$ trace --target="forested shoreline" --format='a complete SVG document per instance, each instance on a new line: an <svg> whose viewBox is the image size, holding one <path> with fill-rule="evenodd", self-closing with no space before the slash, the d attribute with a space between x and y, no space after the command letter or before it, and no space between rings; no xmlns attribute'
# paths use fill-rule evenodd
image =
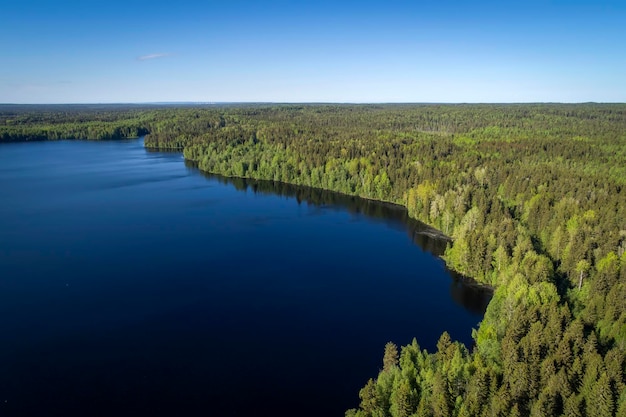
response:
<svg viewBox="0 0 626 417"><path fill-rule="evenodd" d="M0 111L0 141L60 139L114 139L146 134L145 147L179 149L203 170L224 175L279 181L404 205L410 216L432 226L454 239L443 257L452 269L496 289L480 327L474 332L475 346L472 350L442 334L435 353L422 350L417 342L399 348L391 342L385 347L382 370L361 389L359 408L346 412L351 416L514 416L519 415L626 416L626 213L624 191L626 184L626 105L622 104L404 105L284 105L86 110L38 112Z"/></svg>

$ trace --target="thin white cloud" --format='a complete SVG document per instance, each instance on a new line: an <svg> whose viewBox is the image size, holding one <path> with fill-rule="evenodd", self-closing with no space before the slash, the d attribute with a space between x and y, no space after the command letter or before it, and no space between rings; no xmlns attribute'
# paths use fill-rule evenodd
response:
<svg viewBox="0 0 626 417"><path fill-rule="evenodd" d="M141 61L156 59L166 57L170 55L169 53L153 53L155 54L151 54L140 56L137 59Z"/></svg>

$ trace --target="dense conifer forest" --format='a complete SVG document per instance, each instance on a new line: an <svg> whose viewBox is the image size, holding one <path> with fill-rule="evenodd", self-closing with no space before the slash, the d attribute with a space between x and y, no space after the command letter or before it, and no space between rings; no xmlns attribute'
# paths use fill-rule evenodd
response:
<svg viewBox="0 0 626 417"><path fill-rule="evenodd" d="M442 334L435 353L422 350L417 341L401 348L390 342L384 348L380 374L371 378L359 392L360 404L346 416L626 416L626 104L539 104L477 105L275 105L69 109L0 108L0 141L67 139L114 139L145 135L145 147L179 149L204 171L235 177L265 179L329 190L404 205L412 217L434 227L452 239L443 258L453 270L495 289L481 326L474 332L475 346L467 347Z"/></svg>

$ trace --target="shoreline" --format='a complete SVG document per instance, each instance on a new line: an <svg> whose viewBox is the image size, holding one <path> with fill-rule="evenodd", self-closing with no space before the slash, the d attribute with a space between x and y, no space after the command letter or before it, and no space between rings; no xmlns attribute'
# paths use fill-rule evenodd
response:
<svg viewBox="0 0 626 417"><path fill-rule="evenodd" d="M265 179L250 177L227 176L217 172L206 171L200 168L197 161L185 158L183 154L183 159L184 163L192 165L202 173L219 176L230 179L234 179L249 180L257 182L277 183L295 187L302 187L320 191L329 192L349 198L357 198L364 201L381 205L396 210L402 210L407 218L421 226L420 230L415 230L411 231L407 222L403 222L412 236L419 235L440 241L453 242L453 238L444 234L443 232L424 222L409 215L407 206L401 204L388 201L365 197L357 195L343 193L335 190L288 182ZM492 295L496 288L486 283L478 281L472 277L464 275L450 267L443 254L434 254L432 255L443 261L445 268L453 274L453 279L461 281L467 286L490 291ZM147 150L157 152L178 152L183 153L183 148L169 148L145 147Z"/></svg>

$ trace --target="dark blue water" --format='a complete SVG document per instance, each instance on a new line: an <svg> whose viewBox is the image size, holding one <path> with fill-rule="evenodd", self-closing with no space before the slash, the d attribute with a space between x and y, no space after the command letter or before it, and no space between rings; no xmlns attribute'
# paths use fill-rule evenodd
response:
<svg viewBox="0 0 626 417"><path fill-rule="evenodd" d="M421 225L407 220L405 212L394 207L314 190L206 176L184 163L181 154L146 152L140 140L120 142L48 142L0 145L0 416L165 416L188 415L243 416L342 415L345 409L358 406L358 390L381 368L384 343L407 344L415 336L422 347L432 349L443 330L469 345L471 330L481 318L489 294L455 280L434 255L446 244L421 234Z"/></svg>

